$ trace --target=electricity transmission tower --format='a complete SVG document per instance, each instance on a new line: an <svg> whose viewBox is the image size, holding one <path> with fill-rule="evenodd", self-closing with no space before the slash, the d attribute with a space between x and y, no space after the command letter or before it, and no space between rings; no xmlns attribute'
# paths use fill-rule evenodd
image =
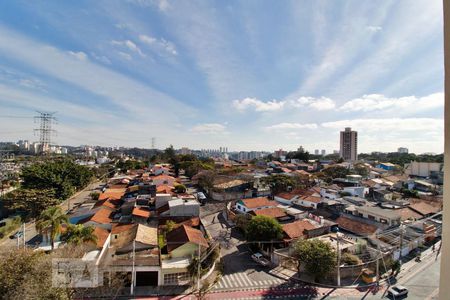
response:
<svg viewBox="0 0 450 300"><path fill-rule="evenodd" d="M52 144L51 139L53 134L56 134L56 131L52 129L52 123L56 123L56 119L53 115L57 112L43 112L37 111L40 115L34 117L36 123L39 123L39 129L34 129L35 133L39 133L40 153L48 153Z"/></svg>

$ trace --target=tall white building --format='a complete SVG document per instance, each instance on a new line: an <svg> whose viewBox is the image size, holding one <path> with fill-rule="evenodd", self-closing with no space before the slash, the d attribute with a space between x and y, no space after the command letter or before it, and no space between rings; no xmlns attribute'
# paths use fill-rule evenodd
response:
<svg viewBox="0 0 450 300"><path fill-rule="evenodd" d="M348 127L344 129L346 130L340 132L340 157L347 161L356 161L357 159L357 133L356 131L352 131L350 127Z"/></svg>
<svg viewBox="0 0 450 300"><path fill-rule="evenodd" d="M398 153L408 153L408 151L409 153L408 148L403 147L399 147L398 149Z"/></svg>

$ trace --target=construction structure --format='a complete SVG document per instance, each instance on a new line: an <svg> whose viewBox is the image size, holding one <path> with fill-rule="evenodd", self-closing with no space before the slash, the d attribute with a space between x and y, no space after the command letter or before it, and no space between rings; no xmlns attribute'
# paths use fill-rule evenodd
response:
<svg viewBox="0 0 450 300"><path fill-rule="evenodd" d="M52 144L52 135L56 134L56 130L52 129L52 123L56 123L56 119L53 115L57 112L44 112L36 111L40 114L34 117L36 123L39 123L39 128L33 130L39 134L39 153L50 153L50 147Z"/></svg>

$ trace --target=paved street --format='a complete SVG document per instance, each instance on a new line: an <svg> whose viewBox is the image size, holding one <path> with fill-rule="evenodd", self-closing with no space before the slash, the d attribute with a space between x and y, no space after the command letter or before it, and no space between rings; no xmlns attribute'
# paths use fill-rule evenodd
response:
<svg viewBox="0 0 450 300"><path fill-rule="evenodd" d="M60 206L66 211L73 208L77 204L82 203L90 199L89 194L94 191L99 189L101 182L94 182L87 187L83 190L77 193L69 199L61 203ZM27 245L34 246L40 243L35 227L35 222L31 222L26 224L25 237ZM17 247L17 239L11 239L7 237L2 241L0 242L0 246L2 250L12 249ZM19 241L21 246L23 246L22 238Z"/></svg>
<svg viewBox="0 0 450 300"><path fill-rule="evenodd" d="M268 273L270 268L261 266L253 261L247 247L244 243L244 238L240 232L236 229L229 227L222 214L223 208L223 203L209 203L201 208L205 212L220 211L209 215L206 212L203 220L209 232L214 239L221 241L221 254L224 265L224 272L222 277L219 281L212 289L216 291L224 291L252 289L276 287L285 283L284 279L276 277Z"/></svg>

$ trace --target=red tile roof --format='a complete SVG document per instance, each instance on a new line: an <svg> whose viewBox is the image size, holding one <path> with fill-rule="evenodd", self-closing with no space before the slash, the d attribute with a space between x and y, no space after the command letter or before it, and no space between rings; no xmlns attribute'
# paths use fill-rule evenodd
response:
<svg viewBox="0 0 450 300"><path fill-rule="evenodd" d="M417 201L419 202L411 203L409 206L410 208L424 216L430 214L436 213L440 211L442 209L438 206L434 206L424 201Z"/></svg>
<svg viewBox="0 0 450 300"><path fill-rule="evenodd" d="M97 238L97 247L102 249L110 233L109 232L109 231L100 227L96 226L94 230L94 234Z"/></svg>
<svg viewBox="0 0 450 300"><path fill-rule="evenodd" d="M255 210L252 212L257 216L262 215L274 218L279 218L287 216L287 215L284 210L278 207L270 207L272 208L267 208L263 209Z"/></svg>
<svg viewBox="0 0 450 300"><path fill-rule="evenodd" d="M344 216L339 216L335 221L339 226L339 227L343 229L357 234L364 235L371 235L371 234L375 233L378 228L374 225L372 225L354 220L346 217Z"/></svg>
<svg viewBox="0 0 450 300"><path fill-rule="evenodd" d="M183 225L169 232L166 236L167 244L167 248L169 252L173 250L186 243L191 242L198 245L202 246L206 248L208 247L208 243L203 234L202 231L199 230L186 225Z"/></svg>
<svg viewBox="0 0 450 300"><path fill-rule="evenodd" d="M314 196L310 195L312 196L307 196L301 197L302 200L314 203L320 203L321 201L321 197Z"/></svg>
<svg viewBox="0 0 450 300"><path fill-rule="evenodd" d="M240 200L245 206L246 207L250 209L267 206L272 206L274 207L278 205L279 204L275 201L270 200L266 197L256 197L258 198L254 198L242 199Z"/></svg>
<svg viewBox="0 0 450 300"><path fill-rule="evenodd" d="M306 236L305 231L306 230L311 230L316 228L316 226L315 226L307 220L299 220L294 222L282 225L283 230L286 235L289 239L295 239L300 238Z"/></svg>
<svg viewBox="0 0 450 300"><path fill-rule="evenodd" d="M156 192L158 193L173 194L174 187L173 186L165 185L161 185L157 187Z"/></svg>
<svg viewBox="0 0 450 300"><path fill-rule="evenodd" d="M93 216L89 218L89 221L95 222L101 224L107 224L111 222L112 220L111 215L112 213L110 209L106 208L100 208Z"/></svg>
<svg viewBox="0 0 450 300"><path fill-rule="evenodd" d="M149 218L151 214L151 213L148 209L140 207L135 207L132 212L132 215L135 216L146 218Z"/></svg>
<svg viewBox="0 0 450 300"><path fill-rule="evenodd" d="M114 234L118 234L122 232L128 231L132 228L138 225L134 224L113 224L111 233Z"/></svg>
<svg viewBox="0 0 450 300"><path fill-rule="evenodd" d="M110 188L105 191L105 192L100 194L98 200L107 200L105 199L119 200L123 197L126 191L126 188Z"/></svg>

